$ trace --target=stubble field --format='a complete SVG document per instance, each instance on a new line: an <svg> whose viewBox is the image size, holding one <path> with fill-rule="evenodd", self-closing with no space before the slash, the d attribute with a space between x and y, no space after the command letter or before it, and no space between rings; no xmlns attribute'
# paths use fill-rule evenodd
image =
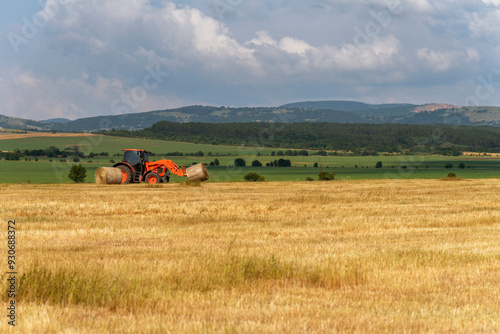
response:
<svg viewBox="0 0 500 334"><path fill-rule="evenodd" d="M381 180L318 182L210 183L197 187L178 184L101 186L90 184L66 185L0 185L1 213L5 226L10 219L16 219L17 230L19 283L16 299L17 306L17 328L8 328L5 315L0 323L0 332L47 333L67 332L90 333L121 332L157 333L228 332L282 333L305 332L459 332L499 332L500 326L500 179L483 179L457 182L430 180ZM4 279L1 286L4 311L9 300ZM7 250L7 230L6 226L2 244ZM2 259L2 270L7 267L5 255Z"/></svg>

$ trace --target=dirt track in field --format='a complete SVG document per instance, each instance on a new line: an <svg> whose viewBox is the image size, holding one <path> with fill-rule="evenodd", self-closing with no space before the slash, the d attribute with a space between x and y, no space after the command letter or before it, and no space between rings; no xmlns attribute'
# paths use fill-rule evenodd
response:
<svg viewBox="0 0 500 334"><path fill-rule="evenodd" d="M38 137L77 137L96 136L95 134L73 133L41 133L37 132L35 133L0 133L0 140L15 139L27 138Z"/></svg>

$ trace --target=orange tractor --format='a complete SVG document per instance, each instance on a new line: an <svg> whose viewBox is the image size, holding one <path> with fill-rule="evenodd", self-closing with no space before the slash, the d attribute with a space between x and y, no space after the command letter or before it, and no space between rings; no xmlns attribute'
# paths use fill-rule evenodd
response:
<svg viewBox="0 0 500 334"><path fill-rule="evenodd" d="M120 169L122 173L122 183L138 183L143 181L152 184L167 182L169 183L170 173L180 176L185 177L192 181L204 181L209 179L209 175L204 163L194 165L186 169L184 166L180 167L172 161L164 159L156 161L150 162L147 155L149 152L145 150L133 149L125 149L123 158L120 162L115 164L113 167Z"/></svg>

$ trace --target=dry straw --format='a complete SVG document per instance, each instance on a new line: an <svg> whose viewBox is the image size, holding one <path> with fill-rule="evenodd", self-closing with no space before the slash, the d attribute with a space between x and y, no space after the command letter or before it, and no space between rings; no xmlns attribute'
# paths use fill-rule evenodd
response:
<svg viewBox="0 0 500 334"><path fill-rule="evenodd" d="M122 182L122 173L120 169L111 167L101 167L96 170L95 177L95 179L97 184L121 184Z"/></svg>

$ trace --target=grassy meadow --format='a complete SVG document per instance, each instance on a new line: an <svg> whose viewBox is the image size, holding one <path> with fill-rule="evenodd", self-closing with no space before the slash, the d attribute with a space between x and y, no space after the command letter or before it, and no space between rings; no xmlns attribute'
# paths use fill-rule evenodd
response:
<svg viewBox="0 0 500 334"><path fill-rule="evenodd" d="M462 178L473 179L496 178L500 177L500 160L496 159L460 157L456 158L432 156L390 157L323 157L319 162L321 169L336 173L338 180L378 179L437 179L447 176L448 172L453 172ZM244 176L250 172L256 172L264 176L266 181L302 181L309 177L317 179L320 169L313 167L316 157L285 157L295 161L290 168L256 167L230 167L236 157L166 157L181 165L189 166L195 162L204 162L208 164L216 158L225 166L216 167L208 166L211 180L207 182L217 182L242 181ZM64 163L55 158L51 161L47 158L42 158L36 161L31 157L31 161L12 161L0 160L0 183L30 183L35 184L68 183L73 182L67 177L70 167L74 164L69 157ZM102 166L112 166L110 158L116 162L120 161L121 157L95 157L91 159L85 158L77 163L84 165L87 170L86 182L91 183L95 182L94 176L96 169ZM253 160L258 159L264 163L279 157L270 157L240 156L249 163ZM184 178L172 175L171 182L184 182ZM374 168L376 161L383 161L383 168L379 169ZM461 161L469 168L461 169L457 168ZM451 163L454 167L450 169L443 168L446 163ZM153 156L152 160L157 160L162 158ZM408 166L405 170L399 166Z"/></svg>
<svg viewBox="0 0 500 334"><path fill-rule="evenodd" d="M0 150L12 151L17 148L23 150L43 149L52 146L54 146L62 150L68 147L73 147L76 145L87 155L91 152L97 153L102 152L107 152L111 155L118 153L122 155L122 150L126 148L135 149L145 149L160 154L178 151L183 153L202 151L206 154L210 152L221 154L241 154L246 155L257 154L257 151L267 154L276 149L264 148L258 148L238 146L225 146L202 144L197 144L176 142L148 139L142 139L126 138L98 135L83 135L68 137L64 136L58 137L36 137L9 139L2 139L0 134Z"/></svg>
<svg viewBox="0 0 500 334"><path fill-rule="evenodd" d="M208 164L216 159L220 161L221 167L208 167L213 181L242 181L244 175L250 172L256 172L264 176L267 181L301 181L308 177L317 178L320 169L313 167L316 162L324 170L336 173L338 179L345 180L370 179L438 179L452 172L464 178L472 179L500 177L500 159L497 155L485 156L467 154L459 157L451 157L431 155L409 156L271 156L271 152L286 149L204 145L153 140L71 134L59 137L36 137L5 139L0 135L0 151L44 149L53 146L63 150L78 145L86 155L90 153L108 152L110 156L104 157L82 158L80 162L87 168L87 182L93 183L95 170L102 166L113 166L112 160L116 162L121 161L121 156L112 156L116 154L121 155L124 148L143 148L160 154L177 151L187 153L204 152L205 156L164 157L173 160L176 164L188 166L194 163L204 162ZM0 183L31 183L35 184L72 183L66 176L73 163L69 157L63 161L59 158L41 157L36 162L34 157L29 157L27 162L23 156L20 161L12 161L0 160ZM254 159L264 164L282 158L292 160L292 168L258 168L248 167ZM236 157L244 158L248 165L244 168L232 168ZM374 169L377 161L383 162L383 169ZM171 182L183 182L182 178L172 176ZM152 156L150 160L160 160L163 156ZM464 163L466 169L458 169L459 163ZM448 163L453 165L452 169L443 168ZM210 151L213 156L207 156Z"/></svg>
<svg viewBox="0 0 500 334"><path fill-rule="evenodd" d="M254 333L331 332L410 333L416 332L493 333L500 329L500 180L496 178L450 182L431 180L375 180L319 182L207 183L197 187L180 184L151 185L39 184L0 184L1 216L5 220L16 219L17 228L19 285L17 299L17 328L8 328L5 318L0 324L0 333L104 333L119 332L158 333ZM9 298L2 292L3 310ZM6 281L2 280L2 291L6 291ZM2 246L7 248L6 233ZM2 268L8 267L3 256Z"/></svg>

